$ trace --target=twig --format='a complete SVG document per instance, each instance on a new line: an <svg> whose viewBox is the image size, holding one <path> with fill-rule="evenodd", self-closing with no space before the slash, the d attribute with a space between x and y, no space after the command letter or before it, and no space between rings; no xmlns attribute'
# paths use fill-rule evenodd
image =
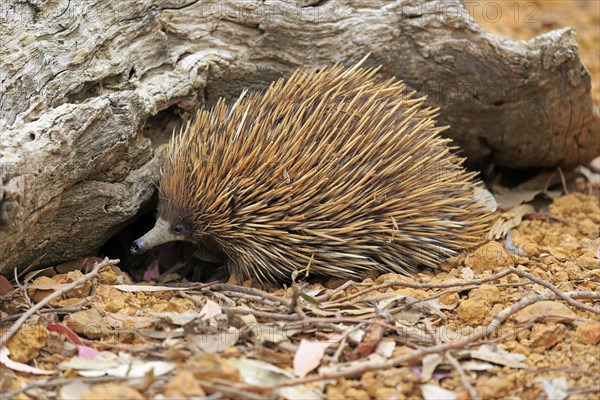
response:
<svg viewBox="0 0 600 400"><path fill-rule="evenodd" d="M75 382L95 382L93 383L112 381L122 381L132 379L128 377L104 376L98 377L83 377L61 378L46 380L31 381L27 385L9 392L2 392L2 398L7 399L11 398L19 394L35 388L51 387L64 385Z"/></svg>
<svg viewBox="0 0 600 400"><path fill-rule="evenodd" d="M591 386L589 387L577 387L573 388L567 392L568 396L575 395L573 394L578 394L595 393L600 392L600 386Z"/></svg>
<svg viewBox="0 0 600 400"><path fill-rule="evenodd" d="M82 310L80 307L66 307L64 308L50 308L39 310L38 313L41 314L53 313L60 314L66 314ZM0 319L0 325L12 321L17 320L24 313L20 313L11 315L4 318Z"/></svg>
<svg viewBox="0 0 600 400"><path fill-rule="evenodd" d="M340 292L343 291L354 284L356 284L356 282L352 281L349 280L335 289L323 295L315 297L315 299L319 302L323 302L328 300L335 295Z"/></svg>
<svg viewBox="0 0 600 400"><path fill-rule="evenodd" d="M196 381L203 387L211 389L211 391L219 391L231 396L234 398L263 399L264 397L251 392L246 391L242 389L237 388L229 382L222 382L224 383L217 382L217 378L210 381L199 379Z"/></svg>
<svg viewBox="0 0 600 400"><path fill-rule="evenodd" d="M24 275L33 268L37 264L41 261L46 254L44 253L29 264L29 265L14 277L15 281L16 281L21 277Z"/></svg>
<svg viewBox="0 0 600 400"><path fill-rule="evenodd" d="M569 193L567 186L565 177L562 170L560 166L557 166L560 177L562 186L563 186L564 193L568 195Z"/></svg>
<svg viewBox="0 0 600 400"><path fill-rule="evenodd" d="M515 337L520 332L528 329L535 324L536 320L530 320L528 323L520 324L513 328L510 332L492 339L485 340L484 343L488 344L492 344L499 343L506 339ZM481 345L482 343L480 342L476 345Z"/></svg>
<svg viewBox="0 0 600 400"><path fill-rule="evenodd" d="M177 292L176 292L178 296L189 300L199 307L204 307L205 303L196 298L195 297L188 294L183 291L179 291Z"/></svg>
<svg viewBox="0 0 600 400"><path fill-rule="evenodd" d="M447 360L457 372L460 380L463 386L469 394L472 400L481 400L481 397L476 390L472 385L469 380L464 370L456 358L453 357L449 351L444 352L444 356Z"/></svg>
<svg viewBox="0 0 600 400"><path fill-rule="evenodd" d="M234 314L240 314L245 315L250 314L256 316L256 317L267 318L274 320L299 321L299 316L290 314L286 314L255 310L251 309L233 308L221 308L225 311L230 312Z"/></svg>
<svg viewBox="0 0 600 400"><path fill-rule="evenodd" d="M470 286L448 289L443 291L421 299L417 299L411 302L389 309L389 313L394 313L400 311L416 304L432 300L440 297L444 295L459 292L465 291L469 291L480 287L480 285L474 285ZM531 285L533 283L527 282L515 282L513 283L502 283L490 285L491 286L499 287L506 286L518 287L519 286Z"/></svg>
<svg viewBox="0 0 600 400"><path fill-rule="evenodd" d="M27 291L26 287L19 282L17 271L17 267L15 267L14 270L14 279L15 283L17 286L21 295L25 301L25 302L30 308L33 304L27 292ZM34 263L30 264L28 268L34 265L35 261Z"/></svg>
<svg viewBox="0 0 600 400"><path fill-rule="evenodd" d="M561 291L557 287L550 283L527 272L518 269L513 267L509 267L508 270L519 276L530 280L533 282L543 286L547 288L564 300L569 304L573 306L595 314L600 314L600 308L595 308L582 303L575 300Z"/></svg>
<svg viewBox="0 0 600 400"><path fill-rule="evenodd" d="M510 274L513 271L507 270L503 271L485 278L483 278L465 281L443 282L433 283L420 283L396 280L388 281L384 283L358 292L348 296L325 303L322 303L328 305L337 304L354 299L372 291L379 290L395 286L407 287L416 289L439 288L447 288L460 286L477 285L487 282L499 279Z"/></svg>
<svg viewBox="0 0 600 400"><path fill-rule="evenodd" d="M106 258L102 262L96 263L92 271L89 273L76 280L47 296L28 310L4 333L0 339L0 348L14 335L25 322L30 317L52 301L53 300L61 296L71 290L98 276L98 271L102 268L109 265L116 265L121 261L117 259L113 260Z"/></svg>
<svg viewBox="0 0 600 400"><path fill-rule="evenodd" d="M344 333L341 339L337 349L332 357L331 362L338 362L341 355L346 345L349 336L354 332L358 330L363 328L366 324L365 322L354 327L347 329Z"/></svg>
<svg viewBox="0 0 600 400"><path fill-rule="evenodd" d="M289 308L291 304L291 300L278 296L274 295L270 293L257 289L234 285L230 284L218 283L219 284L212 285L209 289L213 291L223 291L236 292L248 294L258 296L264 299L268 299L279 303Z"/></svg>
<svg viewBox="0 0 600 400"><path fill-rule="evenodd" d="M268 306L275 306L280 302L273 301L262 297L257 295L252 295L244 293L237 292L231 291L221 291L217 293L221 293L228 297L232 297L249 301L253 301L258 302L264 304Z"/></svg>
<svg viewBox="0 0 600 400"><path fill-rule="evenodd" d="M325 380L353 377L369 371L394 368L405 363L420 359L426 355L435 353L439 353L454 349L459 349L494 332L509 318L518 311L533 303L545 300L552 300L561 298L553 293L522 298L521 300L510 307L503 310L496 315L489 325L477 329L467 337L458 341L418 349L410 353L395 357L383 362L379 361L372 361L359 364L344 370L301 378L296 378L270 385L245 385L249 388L264 390L270 390L282 387L292 386ZM595 292L567 292L566 294L574 298L599 298L600 294Z"/></svg>
<svg viewBox="0 0 600 400"><path fill-rule="evenodd" d="M308 318L302 309L302 306L300 305L298 300L300 296L301 295L305 285L301 287L294 286L292 289L293 293L290 306L290 311L294 312L299 316L301 320Z"/></svg>

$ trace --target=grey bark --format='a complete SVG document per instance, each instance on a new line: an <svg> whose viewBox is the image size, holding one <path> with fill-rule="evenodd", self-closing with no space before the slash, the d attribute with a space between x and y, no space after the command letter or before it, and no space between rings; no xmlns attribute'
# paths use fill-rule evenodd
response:
<svg viewBox="0 0 600 400"><path fill-rule="evenodd" d="M448 133L473 162L485 160L512 167L575 166L599 154L598 115L592 109L589 75L579 57L573 30L556 30L523 43L497 38L476 26L458 0L341 1L227 1L176 0L80 1L8 0L0 5L0 125L1 136L0 229L0 273L24 266L40 257L43 266L92 252L132 218L152 194L158 175L159 157L155 148L166 141L173 128L193 114L194 110L214 104L219 97L235 98L244 88L261 89L300 66L317 66L339 62L350 65L371 52L366 65L383 65L382 75L399 77L441 109L440 123L452 125Z"/></svg>

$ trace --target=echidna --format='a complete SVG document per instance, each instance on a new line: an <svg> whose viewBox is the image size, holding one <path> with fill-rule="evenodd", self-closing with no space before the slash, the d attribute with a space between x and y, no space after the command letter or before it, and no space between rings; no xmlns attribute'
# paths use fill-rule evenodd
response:
<svg viewBox="0 0 600 400"><path fill-rule="evenodd" d="M158 217L155 227L132 245L131 252L138 254L164 242L180 240L215 249L225 256L224 267L240 279L254 277L261 281L289 280L293 271L308 268L312 274L355 278L368 271L409 273L421 265L435 268L446 258L481 241L490 221L490 213L474 194L477 185L474 174L464 171L462 159L453 154L448 140L438 134L446 128L435 126L436 110L424 107L424 98L415 98L398 79L376 79L377 68L362 68L357 65L349 69L338 65L317 70L298 69L289 79L276 81L262 94L243 95L229 108L222 99L209 111L198 111L194 122L183 127L170 143L160 183Z"/></svg>

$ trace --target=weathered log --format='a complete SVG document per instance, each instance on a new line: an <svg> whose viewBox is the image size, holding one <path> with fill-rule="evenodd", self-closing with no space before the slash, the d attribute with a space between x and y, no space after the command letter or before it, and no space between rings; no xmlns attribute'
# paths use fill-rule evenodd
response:
<svg viewBox="0 0 600 400"><path fill-rule="evenodd" d="M234 98L244 89L261 89L300 66L316 66L338 62L350 64L371 53L366 65L383 65L382 75L400 77L419 93L429 95L430 104L442 107L440 123L453 126L447 133L473 162L485 160L510 167L571 166L587 161L599 152L598 116L592 110L590 78L577 53L574 33L569 29L554 31L525 42L514 42L490 35L476 25L458 0L342 1L246 1L154 0L24 1L10 0L0 5L0 105L1 155L0 210L0 272L23 266L43 255L40 264L49 264L92 252L132 218L153 192L159 164L154 148L167 140L172 128L200 107L210 106L220 97Z"/></svg>

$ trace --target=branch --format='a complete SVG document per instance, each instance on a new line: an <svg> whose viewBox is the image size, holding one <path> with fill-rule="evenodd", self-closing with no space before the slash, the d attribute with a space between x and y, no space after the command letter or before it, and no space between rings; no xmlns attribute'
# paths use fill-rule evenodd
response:
<svg viewBox="0 0 600 400"><path fill-rule="evenodd" d="M0 339L0 348L4 346L9 339L13 336L26 321L30 317L34 314L39 311L53 300L61 296L67 292L98 276L98 273L101 268L111 265L116 265L121 261L117 259L113 260L106 258L101 262L96 263L92 271L89 273L76 280L47 296L28 310L4 333Z"/></svg>

